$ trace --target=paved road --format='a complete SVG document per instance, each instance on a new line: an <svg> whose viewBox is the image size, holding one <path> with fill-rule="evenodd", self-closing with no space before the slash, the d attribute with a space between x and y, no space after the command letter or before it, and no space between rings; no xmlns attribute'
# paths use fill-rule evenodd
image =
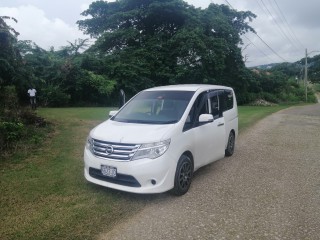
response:
<svg viewBox="0 0 320 240"><path fill-rule="evenodd" d="M264 239L279 239L316 240L320 239L320 104L310 106L291 108L269 116L244 133L238 138L236 152L232 157L221 160L199 170L195 175L191 188L187 194L181 197L174 197L168 194L161 194L153 198L141 212L115 227L112 231L99 235L100 239L135 239L139 240L148 239Z"/></svg>

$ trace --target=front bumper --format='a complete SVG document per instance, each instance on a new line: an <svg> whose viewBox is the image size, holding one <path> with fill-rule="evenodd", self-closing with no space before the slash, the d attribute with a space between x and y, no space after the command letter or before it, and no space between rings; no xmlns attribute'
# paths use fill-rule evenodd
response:
<svg viewBox="0 0 320 240"><path fill-rule="evenodd" d="M161 156L155 159L142 159L131 161L118 161L99 158L95 156L85 147L84 154L84 161L85 165L84 170L84 177L90 182L103 186L124 191L136 193L159 193L167 191L173 188L174 184L174 178L178 157L174 156L168 151ZM102 165L110 166L117 168L117 175L115 178L103 176L100 170Z"/></svg>

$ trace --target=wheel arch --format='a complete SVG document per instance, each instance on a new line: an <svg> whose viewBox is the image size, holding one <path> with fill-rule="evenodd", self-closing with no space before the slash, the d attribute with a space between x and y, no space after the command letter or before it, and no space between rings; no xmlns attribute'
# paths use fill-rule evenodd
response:
<svg viewBox="0 0 320 240"><path fill-rule="evenodd" d="M188 150L184 152L180 155L183 156L181 155L186 155L191 159L192 163L193 171L194 169L194 158L192 153L190 153L192 152Z"/></svg>
<svg viewBox="0 0 320 240"><path fill-rule="evenodd" d="M232 128L232 130L231 128L229 132L227 132L225 142L225 149L226 149L228 145L228 141L230 133L234 133L232 134L236 137L234 138L238 137L236 135L236 133L235 129Z"/></svg>

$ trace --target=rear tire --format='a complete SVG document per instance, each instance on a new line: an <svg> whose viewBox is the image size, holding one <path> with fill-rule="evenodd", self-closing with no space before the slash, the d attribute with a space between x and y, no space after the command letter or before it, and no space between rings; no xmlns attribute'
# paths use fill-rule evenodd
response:
<svg viewBox="0 0 320 240"><path fill-rule="evenodd" d="M227 146L227 148L225 150L225 156L232 156L234 152L235 144L235 135L233 131L231 131L229 135Z"/></svg>
<svg viewBox="0 0 320 240"><path fill-rule="evenodd" d="M171 192L175 195L179 196L183 195L187 192L190 187L193 175L193 163L190 157L184 154L180 157L180 158L177 165L174 182L174 187Z"/></svg>

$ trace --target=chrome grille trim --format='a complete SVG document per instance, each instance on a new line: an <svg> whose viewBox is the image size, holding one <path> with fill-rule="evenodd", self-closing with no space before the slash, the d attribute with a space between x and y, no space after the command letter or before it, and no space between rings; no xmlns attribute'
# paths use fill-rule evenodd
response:
<svg viewBox="0 0 320 240"><path fill-rule="evenodd" d="M130 161L140 146L139 144L135 144L117 143L103 141L96 139L92 139L92 146L91 150L94 155L100 158L111 160L122 161ZM112 149L112 153L108 152L107 149Z"/></svg>

